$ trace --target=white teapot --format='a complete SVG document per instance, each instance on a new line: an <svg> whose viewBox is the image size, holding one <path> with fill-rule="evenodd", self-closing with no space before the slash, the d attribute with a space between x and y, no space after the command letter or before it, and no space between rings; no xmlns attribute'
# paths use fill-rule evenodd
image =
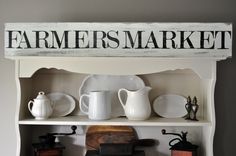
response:
<svg viewBox="0 0 236 156"><path fill-rule="evenodd" d="M36 119L46 119L52 114L54 105L52 101L46 96L44 92L39 92L38 95L33 101L31 99L28 103L28 108L31 113L35 118Z"/></svg>

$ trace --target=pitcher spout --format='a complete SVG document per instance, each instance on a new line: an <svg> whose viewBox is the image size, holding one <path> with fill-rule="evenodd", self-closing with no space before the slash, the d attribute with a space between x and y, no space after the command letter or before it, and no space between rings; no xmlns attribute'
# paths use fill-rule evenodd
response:
<svg viewBox="0 0 236 156"><path fill-rule="evenodd" d="M148 86L146 86L137 91L141 94L145 94L149 93L149 92L152 88Z"/></svg>

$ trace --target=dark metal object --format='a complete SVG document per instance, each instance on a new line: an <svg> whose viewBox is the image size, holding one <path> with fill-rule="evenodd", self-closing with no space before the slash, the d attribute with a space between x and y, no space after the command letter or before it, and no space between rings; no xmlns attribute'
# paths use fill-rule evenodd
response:
<svg viewBox="0 0 236 156"><path fill-rule="evenodd" d="M181 132L181 134L175 133L166 133L166 130L164 129L162 129L162 134L165 135L174 135L179 137L173 139L169 142L170 148L171 146L170 150L172 150L172 156L176 155L174 153L181 155L187 154L185 153L187 152L192 156L198 155L197 154L197 150L198 146L196 145L194 145L188 141L187 140L187 132ZM174 141L178 141L177 143L173 144Z"/></svg>
<svg viewBox="0 0 236 156"><path fill-rule="evenodd" d="M55 143L55 139L56 137L52 135L48 134L40 136L39 137L39 141L42 146L46 147L50 147L54 145Z"/></svg>
<svg viewBox="0 0 236 156"><path fill-rule="evenodd" d="M49 135L58 136L65 136L72 135L76 134L76 131L77 127L73 125L72 127L71 125L72 132L70 133L48 133Z"/></svg>
<svg viewBox="0 0 236 156"><path fill-rule="evenodd" d="M84 155L87 156L104 156L102 155L96 150L87 150L86 154ZM122 155L125 156L145 156L145 152L142 150L136 150L138 151L133 151L135 152L131 155ZM120 156L119 153L113 153L108 156Z"/></svg>
<svg viewBox="0 0 236 156"><path fill-rule="evenodd" d="M187 120L198 121L198 119L196 117L197 112L199 108L199 105L197 103L197 99L195 95L192 101L190 96L188 96L186 105L185 106L186 109L188 114L187 115L185 119Z"/></svg>
<svg viewBox="0 0 236 156"><path fill-rule="evenodd" d="M134 142L126 143L104 143L100 144L99 153L100 155L109 156L114 154L115 152L118 155L132 155L134 153L135 149L135 147L139 146L147 147L154 146L156 143L157 142L153 139L140 139L136 140L132 141Z"/></svg>
<svg viewBox="0 0 236 156"><path fill-rule="evenodd" d="M132 140L131 143L132 144L135 146L141 146L148 147L156 145L156 140L152 139L138 139L136 140Z"/></svg>
<svg viewBox="0 0 236 156"><path fill-rule="evenodd" d="M71 126L72 132L70 133L48 133L45 135L39 136L40 145L41 144L45 146L53 146L55 143L56 136L65 136L72 135L76 134L76 131L77 127L75 126Z"/></svg>
<svg viewBox="0 0 236 156"><path fill-rule="evenodd" d="M99 155L105 156L109 156L115 153L115 154L120 156L125 155L132 155L134 150L134 148L133 144L129 143L102 143L104 144L100 144L99 153Z"/></svg>
<svg viewBox="0 0 236 156"><path fill-rule="evenodd" d="M186 109L188 114L186 115L188 116L184 119L189 120L191 119L190 115L192 108L191 107L192 103L191 105L191 99L189 95L187 98L187 102L185 106Z"/></svg>
<svg viewBox="0 0 236 156"><path fill-rule="evenodd" d="M66 148L59 142L55 142L56 136L66 136L76 134L76 131L77 127L75 126L73 126L71 127L72 131L71 133L48 133L45 135L39 136L39 143L33 143L34 155L37 156L62 156L63 152L63 150Z"/></svg>
<svg viewBox="0 0 236 156"><path fill-rule="evenodd" d="M192 120L197 121L199 120L197 119L196 116L199 106L197 103L197 98L195 97L194 96L193 101L192 107L193 115L194 115L192 119Z"/></svg>

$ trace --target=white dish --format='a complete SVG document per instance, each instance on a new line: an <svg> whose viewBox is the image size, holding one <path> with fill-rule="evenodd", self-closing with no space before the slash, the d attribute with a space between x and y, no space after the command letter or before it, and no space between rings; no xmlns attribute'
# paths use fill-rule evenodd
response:
<svg viewBox="0 0 236 156"><path fill-rule="evenodd" d="M54 117L60 117L65 116L71 113L75 108L75 100L69 95L63 93L57 92L53 93L51 93L47 94L47 96L52 102L53 100L54 105L53 112L51 116Z"/></svg>
<svg viewBox="0 0 236 156"><path fill-rule="evenodd" d="M162 95L156 98L153 103L153 108L155 112L156 113L162 117L169 118L177 118L184 117L187 113L186 109L185 108L185 104L187 103L187 99L184 97L179 95L171 94L165 94L167 95Z"/></svg>
<svg viewBox="0 0 236 156"><path fill-rule="evenodd" d="M90 75L84 79L81 86L79 90L79 94L80 96L83 94L87 94L91 91L106 90L108 90L112 92L112 115L113 117L124 116L124 111L119 101L117 93L120 88L125 88L129 90L137 90L143 88L145 85L142 79L137 76L133 75L123 76L101 75ZM80 112L80 114L84 114L82 113Z"/></svg>

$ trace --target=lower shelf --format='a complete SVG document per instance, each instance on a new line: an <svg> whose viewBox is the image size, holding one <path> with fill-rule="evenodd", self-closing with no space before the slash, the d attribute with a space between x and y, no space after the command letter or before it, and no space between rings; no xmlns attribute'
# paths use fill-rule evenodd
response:
<svg viewBox="0 0 236 156"><path fill-rule="evenodd" d="M115 125L144 126L210 126L213 124L209 121L204 120L200 119L199 121L192 121L186 120L183 118L176 118L172 119L157 117L152 117L147 120L143 121L137 121L129 120L125 117L114 118L107 120L97 121L88 119L86 116L68 116L66 117L50 118L45 120L41 120L29 119L20 120L17 124L24 125Z"/></svg>

